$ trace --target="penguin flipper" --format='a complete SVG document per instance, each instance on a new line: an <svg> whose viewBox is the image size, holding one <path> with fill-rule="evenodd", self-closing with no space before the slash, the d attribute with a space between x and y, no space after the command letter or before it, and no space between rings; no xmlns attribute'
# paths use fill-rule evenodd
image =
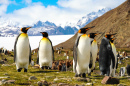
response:
<svg viewBox="0 0 130 86"><path fill-rule="evenodd" d="M116 68L117 70L118 67L118 59L117 57Z"/></svg>
<svg viewBox="0 0 130 86"><path fill-rule="evenodd" d="M16 39L15 41L14 48L14 63L16 60L16 46L18 39L21 34L19 34Z"/></svg>
<svg viewBox="0 0 130 86"><path fill-rule="evenodd" d="M31 63L31 48L29 44L30 51L29 56L29 63Z"/></svg>
<svg viewBox="0 0 130 86"><path fill-rule="evenodd" d="M54 49L51 41L48 37L49 42L50 41L52 48L52 54L53 62L55 60L54 57Z"/></svg>
<svg viewBox="0 0 130 86"><path fill-rule="evenodd" d="M80 36L76 39L75 44L73 48L73 52L74 50L73 54L73 58L75 63L74 68L74 72L76 73L77 60L77 48L79 41L79 40L81 36Z"/></svg>
<svg viewBox="0 0 130 86"><path fill-rule="evenodd" d="M92 68L93 63L92 52L90 52L90 59L89 68Z"/></svg>
<svg viewBox="0 0 130 86"><path fill-rule="evenodd" d="M112 60L112 67L114 70L115 64L115 57L112 51L112 48L110 44L107 45L108 52L110 56L110 57Z"/></svg>
<svg viewBox="0 0 130 86"><path fill-rule="evenodd" d="M39 49L38 47L37 56L37 62L35 63L39 64Z"/></svg>

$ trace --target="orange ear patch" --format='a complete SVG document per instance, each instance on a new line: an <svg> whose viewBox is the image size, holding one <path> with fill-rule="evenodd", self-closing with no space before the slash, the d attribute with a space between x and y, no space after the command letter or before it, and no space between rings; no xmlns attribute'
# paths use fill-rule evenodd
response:
<svg viewBox="0 0 130 86"><path fill-rule="evenodd" d="M88 37L90 37L90 34L88 34Z"/></svg>
<svg viewBox="0 0 130 86"><path fill-rule="evenodd" d="M22 32L22 27L21 30Z"/></svg>
<svg viewBox="0 0 130 86"><path fill-rule="evenodd" d="M81 30L79 30L78 33L81 33Z"/></svg>

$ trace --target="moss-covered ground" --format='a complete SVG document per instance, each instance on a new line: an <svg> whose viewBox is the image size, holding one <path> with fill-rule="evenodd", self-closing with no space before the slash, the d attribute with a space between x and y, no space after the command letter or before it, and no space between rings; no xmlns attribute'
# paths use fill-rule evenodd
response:
<svg viewBox="0 0 130 86"><path fill-rule="evenodd" d="M99 73L100 73L99 68L99 64L100 63L96 62L96 66L95 71L90 75L92 76L85 75L92 80L88 82L82 81L76 81L78 80L74 79L74 75L75 75L72 71L72 66L67 72L63 72L56 70L47 69L43 70L39 68L35 68L29 65L28 72L26 73L22 70L21 72L17 72L16 67L13 60L13 52L8 56L9 55L5 55L1 54L0 57L0 61L3 58L7 58L7 62L4 64L6 65L0 64L0 77L4 77L6 78L0 78L0 81L4 79L7 80L15 80L15 83L13 84L4 84L3 86L13 85L17 86L18 85L31 85L35 86L39 85L36 83L39 81L46 80L49 84L50 82L50 86L53 83L66 83L73 86L74 85L78 84L79 85L86 85L88 83L93 83L93 86L112 86L114 85L108 84L107 85L101 84L101 82L104 77L105 76L100 76ZM116 77L120 80L120 84L122 84L126 86L130 86L130 81L127 76L127 73L125 73L125 76L121 77L120 76ZM118 65L117 72L116 70L116 75L120 75L119 74L120 67L126 67L126 63L129 64L130 64L130 58L128 59L123 60L123 63ZM63 55L65 51L64 49L61 53L62 54L59 54L55 52L55 60L64 60L67 58L63 56ZM73 51L67 50L69 51L69 55L70 59L73 59ZM36 52L32 57L34 60L36 64L37 56L36 58L37 54ZM38 79L34 80L29 80L30 75L31 76L34 76ZM56 78L60 79L56 81L53 80ZM8 78L7 78L4 76L8 76ZM114 86L117 86L116 83ZM129 51L128 52L129 54Z"/></svg>

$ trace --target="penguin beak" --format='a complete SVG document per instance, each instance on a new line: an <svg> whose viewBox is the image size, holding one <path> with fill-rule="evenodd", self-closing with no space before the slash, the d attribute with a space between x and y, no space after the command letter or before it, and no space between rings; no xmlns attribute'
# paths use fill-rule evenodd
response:
<svg viewBox="0 0 130 86"><path fill-rule="evenodd" d="M86 31L90 29L91 28L87 28Z"/></svg>
<svg viewBox="0 0 130 86"><path fill-rule="evenodd" d="M39 33L43 34L45 33L41 32Z"/></svg>
<svg viewBox="0 0 130 86"><path fill-rule="evenodd" d="M25 29L27 30L31 28L32 27L28 27L28 28Z"/></svg>
<svg viewBox="0 0 130 86"><path fill-rule="evenodd" d="M94 34L97 35L99 34Z"/></svg>

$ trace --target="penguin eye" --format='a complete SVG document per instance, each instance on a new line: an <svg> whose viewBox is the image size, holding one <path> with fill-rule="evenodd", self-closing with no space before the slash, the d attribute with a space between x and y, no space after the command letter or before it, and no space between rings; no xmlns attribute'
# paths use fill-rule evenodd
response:
<svg viewBox="0 0 130 86"><path fill-rule="evenodd" d="M78 33L81 33L81 30L79 30Z"/></svg>

